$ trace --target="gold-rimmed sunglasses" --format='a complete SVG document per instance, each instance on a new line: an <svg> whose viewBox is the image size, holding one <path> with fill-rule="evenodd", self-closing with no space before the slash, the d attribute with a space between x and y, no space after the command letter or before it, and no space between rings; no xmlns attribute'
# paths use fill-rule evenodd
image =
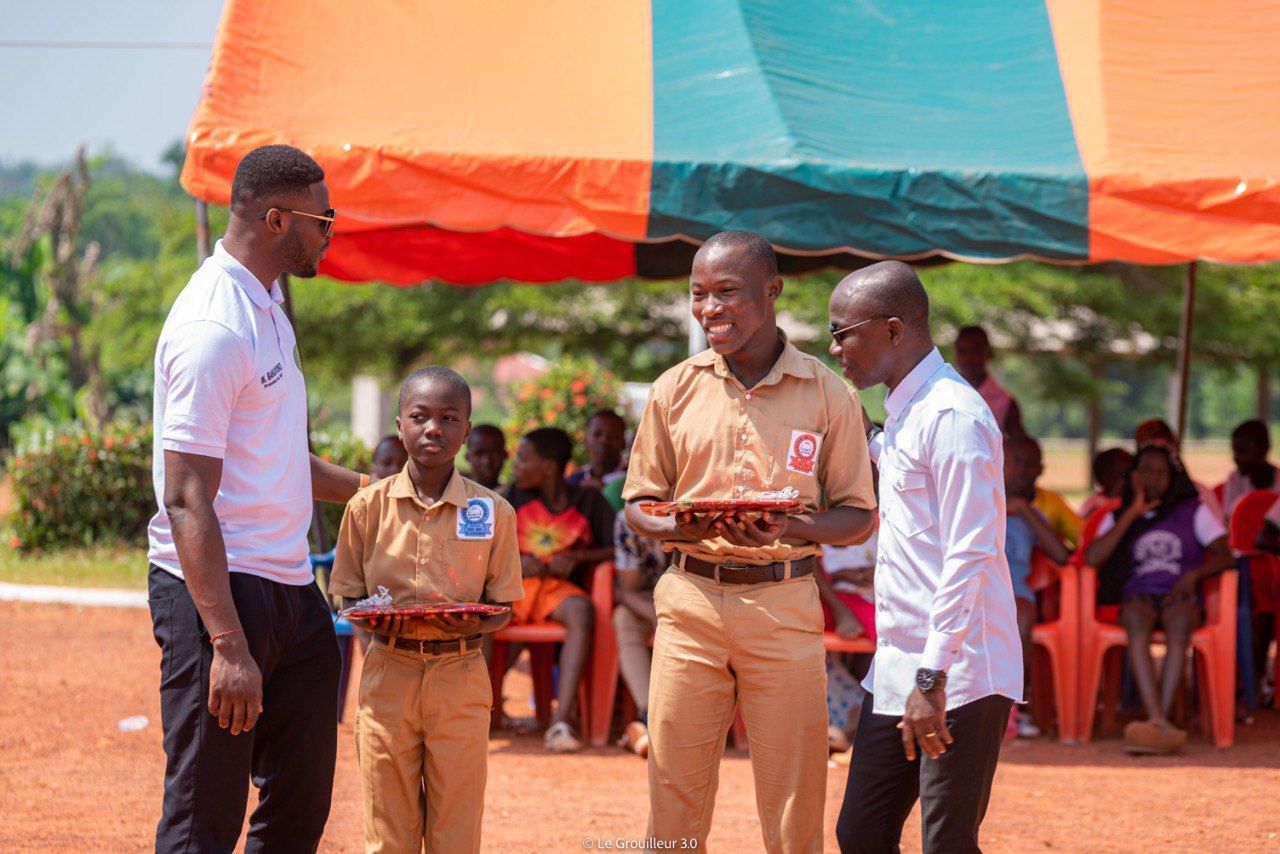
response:
<svg viewBox="0 0 1280 854"><path fill-rule="evenodd" d="M829 329L834 341L838 345L842 344L843 338L850 332L858 327L876 320L894 318L898 315L890 314L878 314L859 322L843 328L837 328L835 323L828 323Z"/></svg>
<svg viewBox="0 0 1280 854"><path fill-rule="evenodd" d="M324 237L327 239L331 238L336 221L336 210L332 208L326 210L321 214L317 214L291 209L271 208L282 213L288 213L300 215L311 218L325 221L324 232ZM262 221L269 215L270 209L261 215L257 218Z"/></svg>

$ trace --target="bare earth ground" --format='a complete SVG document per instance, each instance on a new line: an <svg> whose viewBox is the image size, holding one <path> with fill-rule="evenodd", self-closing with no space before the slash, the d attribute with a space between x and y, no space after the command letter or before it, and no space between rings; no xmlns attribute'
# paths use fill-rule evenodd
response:
<svg viewBox="0 0 1280 854"><path fill-rule="evenodd" d="M159 658L146 611L22 605L0 605L0 851L134 851L148 848L159 808L163 767L156 692ZM1238 747L1222 752L1194 739L1184 757L1137 760L1124 756L1116 740L1071 748L1044 741L1006 746L983 838L989 851L1092 850L1274 850L1280 843L1280 715L1268 712L1253 726L1241 731ZM647 807L644 763L611 747L564 758L544 755L539 737L503 737L492 740L484 842L487 851L582 851L584 838L635 838L642 834ZM713 831L707 847L721 851L758 851L761 846L749 765L744 753L725 757ZM339 732L339 760L334 802L323 851L355 851L362 847L360 798L349 716ZM831 769L827 809L828 846L834 851L834 825L845 782L845 769ZM526 714L528 682L512 676L507 687L509 712ZM137 713L149 716L152 725L140 732L119 733L116 722ZM919 850L918 819L913 816L904 839L907 850Z"/></svg>

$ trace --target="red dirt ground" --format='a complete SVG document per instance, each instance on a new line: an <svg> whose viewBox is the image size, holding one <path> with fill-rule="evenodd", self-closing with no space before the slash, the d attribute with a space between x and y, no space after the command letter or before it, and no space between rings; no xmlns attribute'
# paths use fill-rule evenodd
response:
<svg viewBox="0 0 1280 854"><path fill-rule="evenodd" d="M146 611L4 604L0 609L0 851L141 850L149 847L160 803L162 770L157 694L158 658ZM1280 715L1268 712L1253 726L1242 730L1237 747L1223 752L1194 739L1184 757L1131 759L1114 739L1070 748L1046 741L1006 746L983 836L984 847L994 851L1262 850L1280 847ZM493 739L484 834L486 851L582 851L584 838L636 838L643 833L646 809L644 763L611 747L564 758L545 755L537 736ZM707 847L721 851L758 851L761 847L749 763L744 754L729 754L725 760L713 830ZM339 761L333 808L322 850L352 852L362 847L360 794L348 715L339 735ZM831 769L827 803L828 847L834 850L834 823L844 788L845 768ZM523 712L527 687L513 678L507 687L509 709ZM152 725L140 732L120 733L115 726L121 718L146 714ZM914 815L903 838L906 850L919 850L918 820Z"/></svg>

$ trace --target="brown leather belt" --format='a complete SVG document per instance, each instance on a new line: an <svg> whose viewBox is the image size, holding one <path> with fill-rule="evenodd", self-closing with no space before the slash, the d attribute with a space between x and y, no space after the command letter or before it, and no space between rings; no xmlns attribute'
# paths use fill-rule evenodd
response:
<svg viewBox="0 0 1280 854"><path fill-rule="evenodd" d="M712 563L679 551L674 562L677 567L688 573L711 579L723 584L756 584L781 581L810 575L816 570L817 559L812 556L789 562L778 562L760 565L731 562Z"/></svg>
<svg viewBox="0 0 1280 854"><path fill-rule="evenodd" d="M479 649L482 643L482 638L479 634L454 640L419 640L397 637L393 639L387 636L375 633L374 637L384 645L401 650L412 652L422 655L433 655L456 654Z"/></svg>

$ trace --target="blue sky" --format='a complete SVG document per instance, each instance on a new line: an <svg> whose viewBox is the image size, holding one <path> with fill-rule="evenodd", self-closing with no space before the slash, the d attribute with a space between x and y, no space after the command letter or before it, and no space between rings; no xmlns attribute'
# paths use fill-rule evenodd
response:
<svg viewBox="0 0 1280 854"><path fill-rule="evenodd" d="M14 47L10 42L177 42L211 45L223 0L0 0L0 162L30 160L49 165L66 160L82 141L98 152L109 146L145 169L161 170L160 153L183 134L196 104L211 48L145 49Z"/></svg>

